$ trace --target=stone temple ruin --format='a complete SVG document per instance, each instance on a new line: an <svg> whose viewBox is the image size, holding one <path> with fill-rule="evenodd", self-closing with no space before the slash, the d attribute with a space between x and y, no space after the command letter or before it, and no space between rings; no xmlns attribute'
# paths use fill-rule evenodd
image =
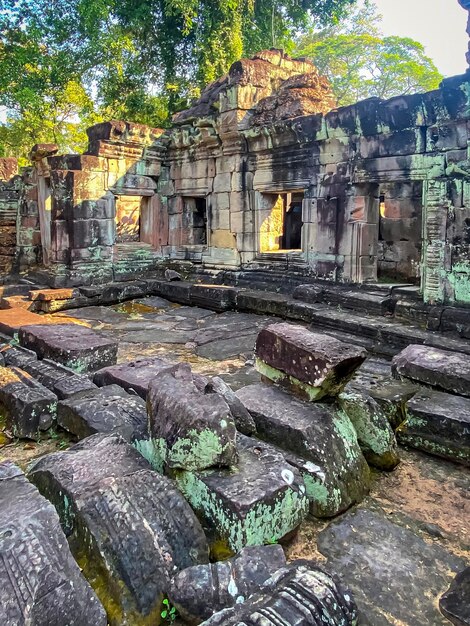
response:
<svg viewBox="0 0 470 626"><path fill-rule="evenodd" d="M88 129L89 147L83 155L58 155L55 144L38 144L31 149L31 166L18 170L16 159L0 159L0 521L0 624L7 626L156 626L163 624L298 626L470 626L470 109L470 73L444 80L437 91L381 101L375 98L337 109L330 87L310 62L270 49L236 63L166 130L113 120Z"/></svg>

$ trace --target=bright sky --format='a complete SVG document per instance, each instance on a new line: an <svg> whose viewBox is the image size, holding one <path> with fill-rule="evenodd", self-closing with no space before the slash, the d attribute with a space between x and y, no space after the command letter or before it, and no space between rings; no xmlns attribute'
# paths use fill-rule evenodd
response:
<svg viewBox="0 0 470 626"><path fill-rule="evenodd" d="M468 13L460 6L457 0L374 0L380 12L383 16L382 28L385 35L408 36L420 42L425 46L427 55L431 57L443 75L448 76L464 73L467 67L465 55L468 45L468 36L466 32L466 26Z"/></svg>

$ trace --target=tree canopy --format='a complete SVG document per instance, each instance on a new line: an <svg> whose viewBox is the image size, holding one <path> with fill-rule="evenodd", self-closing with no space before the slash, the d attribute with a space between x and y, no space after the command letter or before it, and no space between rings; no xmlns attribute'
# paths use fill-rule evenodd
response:
<svg viewBox="0 0 470 626"><path fill-rule="evenodd" d="M312 29L298 39L296 53L310 58L318 68L330 81L339 105L348 105L363 99L374 96L385 99L401 94L416 93L436 89L443 78L430 58L426 56L423 45L413 39L394 36L384 37L380 30L381 17L377 12L376 6L366 2L365 6L351 13L348 20L339 25L322 30Z"/></svg>
<svg viewBox="0 0 470 626"><path fill-rule="evenodd" d="M340 27L358 0L0 0L0 110L0 155L25 155L32 143L53 140L65 151L81 150L86 143L85 128L102 119L121 118L156 126L167 126L172 113L186 107L206 84L226 72L233 61L268 47L280 47L292 53L295 49L312 57L332 83L343 102L370 94L375 73L388 71L389 80L401 91L407 91L410 72L415 76L421 72L421 85L435 83L429 63L423 68L424 53L417 43L397 38L382 39L376 34L367 32L375 18L360 12L355 21L355 32L345 32ZM373 48L377 64L370 78L371 84L364 90L364 68Z"/></svg>

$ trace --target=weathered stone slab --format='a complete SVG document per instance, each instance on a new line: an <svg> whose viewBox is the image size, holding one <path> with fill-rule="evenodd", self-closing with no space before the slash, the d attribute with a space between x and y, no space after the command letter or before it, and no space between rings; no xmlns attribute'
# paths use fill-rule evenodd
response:
<svg viewBox="0 0 470 626"><path fill-rule="evenodd" d="M324 334L311 332L303 327L285 323L275 323L260 331L257 339L255 351L257 368L263 376L290 389L308 400L317 400L325 396L334 396L339 393L365 359L367 353L355 346L342 342Z"/></svg>
<svg viewBox="0 0 470 626"><path fill-rule="evenodd" d="M308 509L308 502L303 481L299 474L293 467L286 463L283 457L263 448L262 442L256 448L249 445L245 445L243 439L238 439L239 461L235 469L210 469L199 471L179 471L175 473L176 482L194 509L216 538L218 545L234 553L238 552L246 546L270 543L281 539L296 529L304 518Z"/></svg>
<svg viewBox="0 0 470 626"><path fill-rule="evenodd" d="M113 626L124 624L143 626L160 623L163 597L168 593L171 579L178 571L202 563L207 563L208 553L207 543L201 527L191 509L171 480L153 472L147 462L128 444L116 435L94 435L67 451L46 456L34 464L30 472L30 478L55 505L64 527L69 534L71 548L86 577L90 580L107 611L109 624Z"/></svg>
<svg viewBox="0 0 470 626"><path fill-rule="evenodd" d="M52 425L56 417L58 397L44 387L25 372L17 368L0 367L0 414L5 420L6 429L12 433L15 437L39 440L41 431L48 430Z"/></svg>
<svg viewBox="0 0 470 626"><path fill-rule="evenodd" d="M170 371L162 371L150 385L147 400L150 434L155 445L164 452L164 465L168 468L178 468L190 470L204 469L215 465L228 466L235 464L237 460L235 424L228 405L222 397L213 393L205 393L199 377L194 377L188 364L182 364Z"/></svg>
<svg viewBox="0 0 470 626"><path fill-rule="evenodd" d="M468 567L456 576L449 589L439 600L439 606L441 611L451 622L457 626L470 626L470 567Z"/></svg>
<svg viewBox="0 0 470 626"><path fill-rule="evenodd" d="M355 391L343 391L338 397L340 405L351 421L357 434L359 444L366 459L370 464L377 468L389 471L394 469L400 461L399 453L396 438L386 413L381 408L379 404L365 392Z"/></svg>
<svg viewBox="0 0 470 626"><path fill-rule="evenodd" d="M0 623L4 626L18 626L24 624L35 626L82 626L89 623L95 626L106 626L107 622L105 611L91 588L82 575L71 554L54 508L25 477L21 470L11 462L0 464L0 553L3 561L0 570Z"/></svg>
<svg viewBox="0 0 470 626"><path fill-rule="evenodd" d="M46 325L24 326L19 330L19 337L21 345L35 351L40 359L49 358L66 366L79 373L93 371L109 365L115 364L116 360L118 344L114 341L101 336L89 328L80 325L70 324L57 324L55 325Z"/></svg>
<svg viewBox="0 0 470 626"><path fill-rule="evenodd" d="M438 545L430 545L408 529L395 525L383 515L365 510L347 514L338 521L332 523L319 535L318 548L328 559L327 566L338 574L353 593L359 609L361 626L391 626L398 623L408 626L424 625L445 626L449 622L438 612L437 599L447 588L452 578L452 572L456 572L463 568L464 562Z"/></svg>
<svg viewBox="0 0 470 626"><path fill-rule="evenodd" d="M261 384L255 384L240 389L237 394L253 417L257 428L257 436L293 454L298 458L286 459L299 468L305 482L312 514L319 517L330 517L335 515L364 498L369 488L369 469L359 446L356 433L348 417L326 405L306 403L292 398L282 390L272 386Z"/></svg>
<svg viewBox="0 0 470 626"><path fill-rule="evenodd" d="M210 617L216 612L243 602L250 596L262 589L268 579L279 569L287 565L283 549L280 545L246 547L233 558L211 564L194 566L186 569L176 575L172 581L169 597L172 605L176 607L180 616L191 622L199 622Z"/></svg>
<svg viewBox="0 0 470 626"><path fill-rule="evenodd" d="M219 377L212 377L209 381L205 391L216 393L223 397L230 409L230 411L234 419L237 430L246 435L252 435L256 430L256 425L251 415L240 399L224 380Z"/></svg>
<svg viewBox="0 0 470 626"><path fill-rule="evenodd" d="M141 397L146 400L149 383L154 379L162 372L175 366L168 361L157 357L150 357L148 358L141 358L128 362L104 368L96 372L93 379L96 384L100 387L112 384L116 384L128 391L133 391Z"/></svg>
<svg viewBox="0 0 470 626"><path fill-rule="evenodd" d="M406 408L406 418L396 431L399 442L466 465L470 465L470 399L429 389L424 389L411 398L408 402Z"/></svg>
<svg viewBox="0 0 470 626"><path fill-rule="evenodd" d="M449 392L465 396L470 396L470 360L468 356L462 353L448 351L421 345L410 345L394 357L392 363L392 372L397 376L411 379L423 384L430 385Z"/></svg>
<svg viewBox="0 0 470 626"><path fill-rule="evenodd" d="M253 596L244 604L239 604L232 608L221 611L203 623L203 626L233 626L241 624L245 626L302 626L357 626L357 608L349 590L344 587L336 576L332 576L310 561L296 561L280 570L266 583L265 590Z"/></svg>
<svg viewBox="0 0 470 626"><path fill-rule="evenodd" d="M77 396L59 402L57 410L57 424L80 439L98 433L116 433L120 435L127 441L134 444L137 448L149 439L146 408L145 403L140 397L132 396L116 385L110 385L100 389L96 388L92 390L81 393Z"/></svg>
<svg viewBox="0 0 470 626"><path fill-rule="evenodd" d="M14 346L2 343L1 350L6 365L17 367L24 370L26 364L32 361L37 361L37 356L35 352L19 346Z"/></svg>
<svg viewBox="0 0 470 626"><path fill-rule="evenodd" d="M222 285L193 284L190 293L191 303L202 308L206 308L220 312L230 310L235 308L237 293L239 290L234 287Z"/></svg>

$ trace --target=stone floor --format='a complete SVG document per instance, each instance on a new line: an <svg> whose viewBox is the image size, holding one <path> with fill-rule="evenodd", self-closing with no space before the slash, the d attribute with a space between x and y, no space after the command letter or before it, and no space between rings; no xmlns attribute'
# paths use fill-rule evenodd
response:
<svg viewBox="0 0 470 626"><path fill-rule="evenodd" d="M297 536L286 546L288 558L312 558L332 565L345 579L355 593L363 615L361 623L371 626L393 625L421 626L450 624L437 610L437 599L447 588L454 575L470 561L470 471L464 467L411 450L401 449L402 463L391 473L374 472L370 496L356 508L331 521L321 521L311 518L304 522ZM259 377L253 366L253 348L258 331L276 318L251 314L228 312L219 314L201 308L181 306L157 297L149 297L111 306L88 307L54 315L77 319L106 336L119 340L118 362L125 362L141 356L160 356L175 362L188 361L195 372L222 376L234 390L258 381ZM0 438L0 461L10 459L24 467L34 458L69 445L69 437L65 434L37 443L18 442L7 445ZM377 369L388 368L388 362L376 360Z"/></svg>

